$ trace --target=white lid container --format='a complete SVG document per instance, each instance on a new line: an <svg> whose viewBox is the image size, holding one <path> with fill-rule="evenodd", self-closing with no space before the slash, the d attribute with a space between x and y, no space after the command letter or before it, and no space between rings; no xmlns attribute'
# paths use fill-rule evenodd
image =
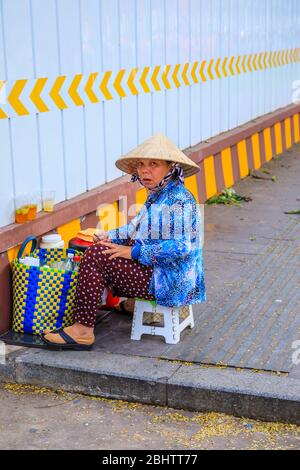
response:
<svg viewBox="0 0 300 470"><path fill-rule="evenodd" d="M40 244L40 248L46 249L59 248L64 248L64 240L62 240L61 235L57 234L51 234L43 236Z"/></svg>

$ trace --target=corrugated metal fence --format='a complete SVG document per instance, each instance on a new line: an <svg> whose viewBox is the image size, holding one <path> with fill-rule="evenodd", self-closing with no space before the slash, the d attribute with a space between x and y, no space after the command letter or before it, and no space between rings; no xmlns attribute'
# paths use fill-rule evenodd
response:
<svg viewBox="0 0 300 470"><path fill-rule="evenodd" d="M292 83L300 77L300 2L295 0L19 0L0 0L0 227L13 221L14 197L26 193L55 188L59 202L121 176L114 163L117 158L157 131L163 132L183 149L292 102Z"/></svg>

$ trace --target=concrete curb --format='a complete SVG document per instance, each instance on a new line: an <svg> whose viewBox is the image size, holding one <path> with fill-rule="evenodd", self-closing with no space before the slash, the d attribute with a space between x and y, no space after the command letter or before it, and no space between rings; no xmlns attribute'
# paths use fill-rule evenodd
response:
<svg viewBox="0 0 300 470"><path fill-rule="evenodd" d="M151 358L145 358L95 352L79 352L73 351L63 352L22 349L9 354L5 364L0 364L0 379L4 382L12 382L42 386L96 396L197 411L212 411L267 421L279 421L300 425L300 380L284 376L225 368L205 367Z"/></svg>

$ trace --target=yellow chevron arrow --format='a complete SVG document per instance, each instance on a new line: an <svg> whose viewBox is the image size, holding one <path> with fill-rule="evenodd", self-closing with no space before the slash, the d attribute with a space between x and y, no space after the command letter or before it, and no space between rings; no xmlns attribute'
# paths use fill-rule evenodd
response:
<svg viewBox="0 0 300 470"><path fill-rule="evenodd" d="M8 101L11 105L18 115L29 115L28 111L22 103L19 98L28 80L26 79L22 79L16 81L7 99Z"/></svg>
<svg viewBox="0 0 300 470"><path fill-rule="evenodd" d="M258 62L258 66L261 71L263 68L262 61L261 63L263 53L261 52L259 55Z"/></svg>
<svg viewBox="0 0 300 470"><path fill-rule="evenodd" d="M110 100L114 98L113 97L108 88L108 83L112 74L112 71L106 71L101 81L99 88L106 100Z"/></svg>
<svg viewBox="0 0 300 470"><path fill-rule="evenodd" d="M215 71L218 79L219 78L220 80L221 76L220 71L219 72L219 67L221 60L219 57L216 62L215 69Z"/></svg>
<svg viewBox="0 0 300 470"><path fill-rule="evenodd" d="M269 54L269 60L268 61L270 68L273 68L272 60L273 56L272 50Z"/></svg>
<svg viewBox="0 0 300 470"><path fill-rule="evenodd" d="M268 68L268 64L267 60L268 52L265 52L264 57L264 62L263 60L264 64L264 68L267 69Z"/></svg>
<svg viewBox="0 0 300 470"><path fill-rule="evenodd" d="M259 70L258 69L256 62L257 58L257 55L259 54L255 53L253 59L253 66L255 71Z"/></svg>
<svg viewBox="0 0 300 470"><path fill-rule="evenodd" d="M161 88L159 82L158 83L157 79L161 66L155 66L151 79L152 82L156 91L161 91Z"/></svg>
<svg viewBox="0 0 300 470"><path fill-rule="evenodd" d="M94 93L93 88L94 83L97 78L98 74L98 72L94 72L96 73L90 73L88 80L84 88L85 91L88 97L92 103L96 103L100 101L99 100L96 94Z"/></svg>
<svg viewBox="0 0 300 470"><path fill-rule="evenodd" d="M77 106L83 106L84 104L83 100L82 99L78 93L77 89L82 79L83 75L81 74L76 74L74 77L68 90L69 95L73 101L76 105Z"/></svg>
<svg viewBox="0 0 300 470"><path fill-rule="evenodd" d="M229 63L229 67L228 67L231 74L233 77L235 74L233 69L233 65L234 57L233 55L230 59Z"/></svg>
<svg viewBox="0 0 300 470"><path fill-rule="evenodd" d="M295 47L293 57L294 59L295 64L297 61L297 50Z"/></svg>
<svg viewBox="0 0 300 470"><path fill-rule="evenodd" d="M242 64L242 68L245 74L246 72L247 74L246 64L246 60L247 56L246 53L243 57Z"/></svg>
<svg viewBox="0 0 300 470"><path fill-rule="evenodd" d="M146 79L150 69L150 67L145 67L142 73L140 78L140 82L144 92L147 93L149 93L151 91L146 81Z"/></svg>
<svg viewBox="0 0 300 470"><path fill-rule="evenodd" d="M176 64L176 67L175 65L174 70L172 76L173 81L176 87L178 88L182 85L181 84L178 79L178 73L180 68L180 64Z"/></svg>
<svg viewBox="0 0 300 470"><path fill-rule="evenodd" d="M0 108L0 119L8 118L7 114ZM5 83L5 80L0 80L0 91L1 93L1 89L4 87Z"/></svg>
<svg viewBox="0 0 300 470"><path fill-rule="evenodd" d="M212 72L212 68L214 61L214 59L211 59L207 70L208 72L208 74L211 80L214 80L214 77Z"/></svg>
<svg viewBox="0 0 300 470"><path fill-rule="evenodd" d="M56 105L59 109L64 109L68 107L60 95L60 91L66 79L66 76L60 76L58 77L57 77L52 88L49 93L50 96Z"/></svg>
<svg viewBox="0 0 300 470"><path fill-rule="evenodd" d="M278 66L281 66L280 59L280 51L278 51L276 55L276 61Z"/></svg>
<svg viewBox="0 0 300 470"><path fill-rule="evenodd" d="M241 70L239 66L240 61L241 59L241 57L240 54L237 58L236 65L236 69L238 74L241 74Z"/></svg>
<svg viewBox="0 0 300 470"><path fill-rule="evenodd" d="M286 63L288 66L289 62L289 51L287 48L285 56Z"/></svg>
<svg viewBox="0 0 300 470"><path fill-rule="evenodd" d="M293 49L290 49L289 58L289 62L292 63L293 61Z"/></svg>
<svg viewBox="0 0 300 470"><path fill-rule="evenodd" d="M187 74L189 67L189 63L185 63L182 74L183 81L186 86L190 86L190 83L188 79Z"/></svg>
<svg viewBox="0 0 300 470"><path fill-rule="evenodd" d="M198 78L196 74L196 72L199 62L197 61L195 61L191 71L191 76L194 82L194 83L198 84L199 82Z"/></svg>
<svg viewBox="0 0 300 470"><path fill-rule="evenodd" d="M47 82L48 78L38 78L31 93L29 96L32 101L37 108L39 112L47 112L50 110L42 99L40 95L41 94L46 83Z"/></svg>
<svg viewBox="0 0 300 470"><path fill-rule="evenodd" d="M226 69L226 65L228 58L227 56L226 56L223 61L222 66L221 68L223 73L224 77L228 77L228 74Z"/></svg>
<svg viewBox="0 0 300 470"><path fill-rule="evenodd" d="M118 73L114 82L113 85L120 97L122 98L126 97L126 94L121 85L122 80L126 71L126 69L121 69Z"/></svg>
<svg viewBox="0 0 300 470"><path fill-rule="evenodd" d="M139 92L134 83L134 80L139 69L137 68L133 68L130 73L127 83L129 88L133 95L138 95L139 93Z"/></svg>
<svg viewBox="0 0 300 470"><path fill-rule="evenodd" d="M285 65L285 61L284 54L285 51L283 49L281 52L281 65Z"/></svg>
<svg viewBox="0 0 300 470"><path fill-rule="evenodd" d="M272 61L273 67L277 67L276 56L276 55L277 54L275 50L273 53L273 56Z"/></svg>
<svg viewBox="0 0 300 470"><path fill-rule="evenodd" d="M207 79L204 73L205 65L206 65L206 61L204 59L201 64L200 71L200 76L202 81L205 82L207 81Z"/></svg>
<svg viewBox="0 0 300 470"><path fill-rule="evenodd" d="M252 54L249 54L248 60L247 63L248 68L251 73L253 70L251 64Z"/></svg>
<svg viewBox="0 0 300 470"><path fill-rule="evenodd" d="M162 74L162 78L163 84L164 84L166 89L171 89L171 86L169 81L168 80L168 76L171 66L172 65L166 65L164 70Z"/></svg>

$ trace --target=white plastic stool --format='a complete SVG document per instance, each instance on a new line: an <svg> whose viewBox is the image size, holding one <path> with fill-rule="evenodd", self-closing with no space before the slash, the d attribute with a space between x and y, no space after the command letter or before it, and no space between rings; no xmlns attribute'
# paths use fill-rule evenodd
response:
<svg viewBox="0 0 300 470"><path fill-rule="evenodd" d="M177 344L180 340L180 333L187 327L193 328L194 326L193 310L191 305L180 307L168 307L159 305L154 301L152 301L136 298L135 301L134 311L132 324L131 337L132 340L140 340L143 334L157 335L164 336L166 344ZM164 326L146 325L144 323L144 313L149 314L158 314L162 315Z"/></svg>

